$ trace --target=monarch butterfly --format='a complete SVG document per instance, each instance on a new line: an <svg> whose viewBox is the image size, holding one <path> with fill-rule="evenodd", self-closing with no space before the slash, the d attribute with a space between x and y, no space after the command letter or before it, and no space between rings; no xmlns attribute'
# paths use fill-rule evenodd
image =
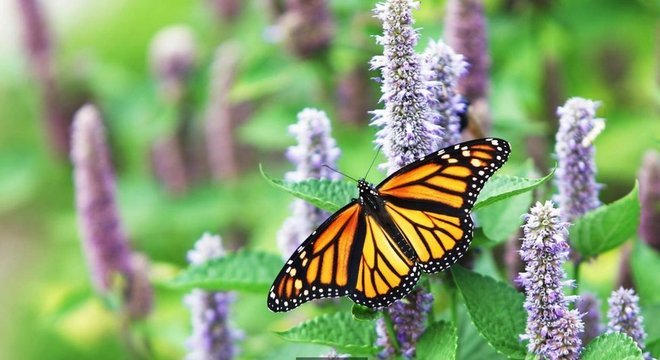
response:
<svg viewBox="0 0 660 360"><path fill-rule="evenodd" d="M362 179L358 181L359 196L330 217L312 233L292 255L274 281L268 296L267 306L274 312L288 311L312 299L347 296L355 302L371 308L385 307L408 294L419 279L421 272L433 273L445 270L465 254L472 239L473 227L470 212L486 180L505 163L510 152L509 144L502 139L488 138L461 143L428 155L396 171L375 187Z"/></svg>

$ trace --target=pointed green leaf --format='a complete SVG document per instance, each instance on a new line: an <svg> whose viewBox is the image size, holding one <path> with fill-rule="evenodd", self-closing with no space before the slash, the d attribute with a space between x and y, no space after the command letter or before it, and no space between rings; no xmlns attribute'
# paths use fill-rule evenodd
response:
<svg viewBox="0 0 660 360"><path fill-rule="evenodd" d="M207 262L199 265L192 265L180 273L164 285L171 288L187 290L194 288L198 288L210 290L229 290L259 292L266 293L283 265L283 261L279 256L265 252L242 250Z"/></svg>
<svg viewBox="0 0 660 360"><path fill-rule="evenodd" d="M590 342L583 351L581 359L584 360L611 360L628 359L643 360L642 352L632 338L622 333L612 333L599 336Z"/></svg>
<svg viewBox="0 0 660 360"><path fill-rule="evenodd" d="M320 208L330 212L336 211L348 203L352 199L357 197L357 186L352 182L311 179L297 182L275 179L264 172L261 167L262 176L273 185L284 190L297 197L307 201ZM493 203L531 190L540 185L552 177L554 171L539 180L513 176L493 176L486 184L480 194L473 209L477 209Z"/></svg>
<svg viewBox="0 0 660 360"><path fill-rule="evenodd" d="M296 182L276 179L269 176L260 167L263 177L273 185L288 192L293 195L309 202L317 207L330 212L335 212L352 200L357 197L357 188L355 184L344 181L337 181L312 179Z"/></svg>
<svg viewBox="0 0 660 360"><path fill-rule="evenodd" d="M452 323L441 321L428 327L419 339L417 344L416 355L418 359L443 360L452 360L456 359L457 348L458 344L457 329Z"/></svg>
<svg viewBox="0 0 660 360"><path fill-rule="evenodd" d="M533 199L532 192L526 192L497 202L477 210L476 215L484 234L490 241L486 244L493 246L502 243L511 237L511 235L519 229L523 222L523 215L528 211Z"/></svg>
<svg viewBox="0 0 660 360"><path fill-rule="evenodd" d="M470 320L466 308L463 303L460 302L458 312L458 340L457 359L460 360L486 359L493 360L506 360L505 356L499 353L494 349L488 343L479 333L475 326Z"/></svg>
<svg viewBox="0 0 660 360"><path fill-rule="evenodd" d="M631 260L631 265L635 286L643 303L660 303L660 277L657 275L660 274L660 253L637 239L634 248Z"/></svg>
<svg viewBox="0 0 660 360"><path fill-rule="evenodd" d="M604 205L588 213L584 216L578 219L570 229L570 237L572 246L584 257L593 257L619 246L636 233L639 224L640 214L640 205L638 195L638 186L636 182L634 189L629 194L618 200L608 205Z"/></svg>
<svg viewBox="0 0 660 360"><path fill-rule="evenodd" d="M474 207L475 210L496 202L531 190L539 186L549 180L554 174L556 168L554 168L549 174L542 178L536 179L514 176L496 175L487 181L480 193Z"/></svg>
<svg viewBox="0 0 660 360"><path fill-rule="evenodd" d="M340 352L347 352L353 354L375 354L379 349L375 346L376 334L374 321L362 321L354 320L350 312L339 312L331 314L325 314L310 320L304 322L288 330L276 333L288 341L321 344L334 347Z"/></svg>
<svg viewBox="0 0 660 360"><path fill-rule="evenodd" d="M646 346L645 350L649 352L655 358L659 358L660 356L660 339L656 339L656 340L649 342Z"/></svg>
<svg viewBox="0 0 660 360"><path fill-rule="evenodd" d="M495 280L491 278L473 272L459 266L454 266L451 271L455 281L464 298L470 317L481 335L499 352L511 358L518 359L524 359L527 352L524 345L518 337L525 332L527 314L523 307L524 299L523 295L504 283Z"/></svg>

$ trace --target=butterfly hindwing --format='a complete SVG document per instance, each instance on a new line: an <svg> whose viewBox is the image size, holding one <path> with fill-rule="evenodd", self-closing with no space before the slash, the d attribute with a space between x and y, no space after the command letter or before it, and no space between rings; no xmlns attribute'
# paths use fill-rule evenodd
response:
<svg viewBox="0 0 660 360"><path fill-rule="evenodd" d="M308 237L289 259L275 280L269 294L268 303L269 308L274 311L287 311L313 299L350 295L356 273L353 271L355 260L351 259L356 250L354 248L356 239L362 238L364 233L364 223L361 206L353 201L333 215Z"/></svg>
<svg viewBox="0 0 660 360"><path fill-rule="evenodd" d="M374 308L386 306L410 292L419 278L420 274L419 268L411 259L404 255L402 250L374 216L365 215L365 232L361 254L357 268L357 276L354 289L350 297L358 303Z"/></svg>
<svg viewBox="0 0 660 360"><path fill-rule="evenodd" d="M470 216L470 212L486 180L507 161L510 150L508 143L499 139L481 139L453 146L430 155L394 173L377 187L379 194L385 201L385 209L398 229L406 238L415 252L416 260L424 272L436 272L444 270L453 264L467 251L473 235L473 224Z"/></svg>

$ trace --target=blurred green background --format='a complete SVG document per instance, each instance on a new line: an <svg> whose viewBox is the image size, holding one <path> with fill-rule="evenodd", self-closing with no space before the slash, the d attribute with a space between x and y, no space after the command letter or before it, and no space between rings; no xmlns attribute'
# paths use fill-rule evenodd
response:
<svg viewBox="0 0 660 360"><path fill-rule="evenodd" d="M231 20L217 14L210 1L160 0L90 2L79 0L40 1L53 37L53 56L62 112L68 117L84 102L94 102L103 113L118 179L118 203L133 247L149 256L155 281L166 279L185 264L185 253L205 230L221 235L229 248L243 246L277 252L275 234L288 214L291 197L273 188L259 176L258 163L277 176L292 169L282 154L295 140L287 134L287 126L295 122L297 112L308 106L325 110L333 121L333 132L342 151L339 168L356 177L364 173L374 153L372 141L376 130L368 126L369 114L363 113L362 119L341 119L344 105L337 89L342 79L361 76L368 110L378 108L378 84L367 80L380 74L362 71L371 57L381 51L373 38L381 25L369 14L375 2L360 0L328 0L335 31L330 49L310 59L300 59L278 40L283 34L265 0L239 1L242 12ZM599 182L604 184L601 199L607 203L630 191L644 150L660 147L660 110L660 5L657 1L593 0L562 1L486 0L492 66L491 107L494 119L494 134L512 141L516 164L528 158L528 137L541 138L543 162L552 165L551 148L556 125L555 108L569 97L580 96L604 102L597 115L607 120L606 130L596 139ZM50 147L38 82L33 80L23 41L23 26L17 0L4 0L0 2L0 244L0 358L15 359L126 358L117 333L118 324L99 298L93 296L77 229L70 161ZM203 174L194 179L184 194L174 195L167 191L153 174L149 151L154 141L173 128L170 110L160 94L148 61L150 42L159 30L174 23L188 25L198 41L198 61L188 85L188 144L195 149L209 101L210 67L216 46L232 40L240 48L236 74L229 97L232 104L243 104L248 114L233 130L240 160L240 175L234 179L213 181ZM234 309L234 323L246 333L241 357L256 358L286 354L286 345L270 331L285 328L305 318L304 310L286 316L271 314L265 307L265 296L241 295ZM158 287L154 313L143 325L159 358L181 358L189 331L189 319L179 293ZM606 296L610 291L619 265L616 251L584 267L584 286ZM444 0L424 0L415 15L421 34L419 49L443 34ZM369 180L377 182L384 175L373 172ZM310 353L324 348L311 346Z"/></svg>

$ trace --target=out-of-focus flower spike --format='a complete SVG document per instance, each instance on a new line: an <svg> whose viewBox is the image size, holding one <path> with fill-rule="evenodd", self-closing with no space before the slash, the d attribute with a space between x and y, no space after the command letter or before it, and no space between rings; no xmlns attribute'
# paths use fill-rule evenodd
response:
<svg viewBox="0 0 660 360"><path fill-rule="evenodd" d="M468 65L468 73L459 79L458 89L460 94L466 97L470 104L470 120L468 127L474 137L483 137L490 133L492 126L492 117L490 113L488 101L490 86L489 76L490 68L490 58L487 37L486 19L482 0L449 0L446 5L447 9L446 13L444 37L448 45L458 53L463 55Z"/></svg>
<svg viewBox="0 0 660 360"><path fill-rule="evenodd" d="M167 120L171 121L169 132L156 140L151 149L152 164L155 175L164 186L170 194L179 195L187 191L190 176L186 162L184 150L184 146L180 132L185 112L183 111L189 80L196 67L198 55L197 41L193 31L186 25L173 25L164 28L155 35L151 43L149 51L149 60L152 72L157 82L161 99L165 107L169 107L169 112L173 118Z"/></svg>
<svg viewBox="0 0 660 360"><path fill-rule="evenodd" d="M212 175L216 180L236 178L238 174L237 146L234 134L235 123L234 114L235 105L230 101L229 94L234 84L241 52L239 44L232 42L227 42L217 48L212 65L212 78L210 86L210 99L206 114L205 131L209 167Z"/></svg>
<svg viewBox="0 0 660 360"><path fill-rule="evenodd" d="M286 153L287 158L296 166L296 170L289 172L285 175L286 180L293 181L300 181L312 178L317 179L326 179L335 180L340 179L341 175L323 166L324 164L334 168L340 153L335 141L332 137L330 121L325 112L314 109L305 109L298 114L298 122L289 127L289 132L296 137L297 145L290 147ZM293 253L306 237L328 217L328 213L302 200L295 200L292 204L292 216L285 221L277 236L277 242L283 257L287 258Z"/></svg>
<svg viewBox="0 0 660 360"><path fill-rule="evenodd" d="M639 235L645 242L656 250L660 252L660 205L660 174L660 153L655 150L650 150L644 156L642 167L639 172L641 211L641 219L639 227Z"/></svg>
<svg viewBox="0 0 660 360"><path fill-rule="evenodd" d="M488 97L490 84L489 80L490 58L488 48L486 21L482 0L449 0L447 4L444 37L448 45L458 53L463 55L469 66L468 74L459 80L459 91L471 101Z"/></svg>
<svg viewBox="0 0 660 360"><path fill-rule="evenodd" d="M558 189L558 194L557 198L565 221L571 222L601 205L598 197L600 185L596 183L595 149L593 142L596 133L602 130L604 120L595 118L595 113L600 103L577 97L568 100L557 112L559 116L559 129L557 133L555 150L558 163L558 167L555 178Z"/></svg>
<svg viewBox="0 0 660 360"><path fill-rule="evenodd" d="M286 0L285 5L285 11L279 20L279 25L284 35L288 48L297 56L304 59L310 58L322 53L329 48L334 36L334 20L326 0Z"/></svg>
<svg viewBox="0 0 660 360"><path fill-rule="evenodd" d="M588 344L593 339L600 335L603 331L603 327L600 322L601 321L600 308L600 301L592 294L587 293L580 296L576 303L576 309L582 316L582 320L584 324L584 332L579 335L583 344Z"/></svg>
<svg viewBox="0 0 660 360"><path fill-rule="evenodd" d="M237 354L236 342L242 338L243 334L229 325L230 306L234 300L234 294L222 292L212 292L195 289L184 298L184 302L191 312L192 328L192 336L187 340L188 353L185 359L194 360L219 359L227 360L233 359ZM194 248L188 252L188 259L191 265L198 265L210 260L224 256L225 252L220 237L205 233L196 243Z"/></svg>
<svg viewBox="0 0 660 360"><path fill-rule="evenodd" d="M61 157L66 157L70 147L70 120L64 116L61 104L61 97L56 79L53 56L53 43L44 12L39 0L19 0L18 5L24 29L23 31L25 47L28 55L32 74L39 86L40 90L42 112L46 125L48 137L52 147Z"/></svg>
<svg viewBox="0 0 660 360"><path fill-rule="evenodd" d="M232 21L236 19L240 14L244 1L238 0L209 0L210 4L214 9L220 19L226 21Z"/></svg>
<svg viewBox="0 0 660 360"><path fill-rule="evenodd" d="M153 299L154 295L152 286L149 277L149 259L143 254L135 252L131 254L131 276L128 282L125 294L125 307L129 317L132 319L140 319L144 318L151 313L153 306Z"/></svg>
<svg viewBox="0 0 660 360"><path fill-rule="evenodd" d="M524 235L520 253L521 257L526 264L524 272L520 273L519 282L525 287L526 299L524 305L528 313L526 332L521 338L528 341L528 351L552 360L563 359L578 359L582 346L580 335L583 331L583 324L579 310L569 310L570 297L566 296L563 291L566 277L562 264L567 260L569 252L567 224L561 220L560 210L554 207L553 203L549 201L544 204L538 203L531 208L523 226Z"/></svg>
<svg viewBox="0 0 660 360"><path fill-rule="evenodd" d="M375 100L369 79L369 73L367 65L363 66L358 66L352 70L341 76L336 92L337 106L339 119L343 122L355 125L360 125L365 124L368 120L368 114Z"/></svg>
<svg viewBox="0 0 660 360"><path fill-rule="evenodd" d="M443 148L461 142L461 120L459 114L467 110L463 98L457 91L458 80L466 73L467 64L464 60L462 55L458 54L441 40L430 42L424 53L426 83L431 95L429 107L433 110L429 121L438 126L437 132L438 140L437 148Z"/></svg>
<svg viewBox="0 0 660 360"><path fill-rule="evenodd" d="M423 77L423 58L414 51L419 35L413 27L414 21L411 12L420 4L410 0L389 0L376 5L375 14L383 22L383 35L377 37L377 42L384 47L383 55L374 57L371 63L372 68L382 70L382 99L385 109L373 111L374 116L372 124L380 128L376 141L388 159L387 163L381 164L381 168L391 173L437 149L439 127L430 122L431 112L429 105L430 94Z"/></svg>
<svg viewBox="0 0 660 360"><path fill-rule="evenodd" d="M131 265L129 244L120 219L116 202L115 176L107 145L105 132L98 109L90 104L86 104L75 114L72 130L72 145L71 158L73 162L77 210L85 254L91 271L92 279L97 291L102 294L109 294L113 289L114 277L118 274L130 281Z"/></svg>
<svg viewBox="0 0 660 360"><path fill-rule="evenodd" d="M617 332L625 334L631 337L637 344L641 350L644 350L646 334L643 327L643 318L639 306L639 299L634 290L621 287L617 290L613 291L608 301L609 309L607 314L608 318L607 333L612 333ZM644 354L645 359L652 359L649 353Z"/></svg>
<svg viewBox="0 0 660 360"><path fill-rule="evenodd" d="M172 25L161 30L155 35L151 43L149 51L149 59L152 72L158 82L164 100L177 104L183 96L186 89L188 79L196 67L198 56L198 47L196 38L193 32L188 26L182 25Z"/></svg>

